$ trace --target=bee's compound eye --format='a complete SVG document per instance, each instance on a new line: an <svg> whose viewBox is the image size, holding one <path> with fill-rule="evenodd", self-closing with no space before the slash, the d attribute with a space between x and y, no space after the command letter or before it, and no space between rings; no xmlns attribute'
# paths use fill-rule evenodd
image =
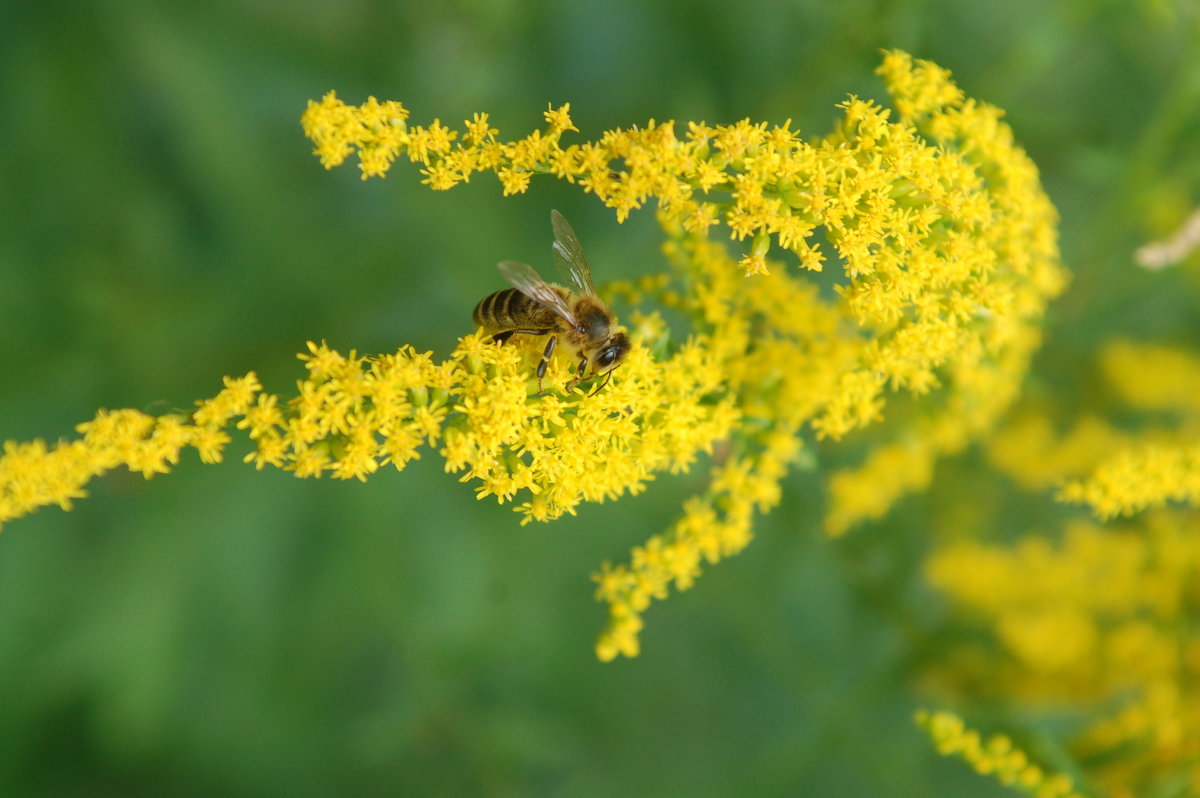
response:
<svg viewBox="0 0 1200 798"><path fill-rule="evenodd" d="M599 370L606 370L614 364L620 355L620 348L616 346L611 346L601 352L596 360L596 364Z"/></svg>

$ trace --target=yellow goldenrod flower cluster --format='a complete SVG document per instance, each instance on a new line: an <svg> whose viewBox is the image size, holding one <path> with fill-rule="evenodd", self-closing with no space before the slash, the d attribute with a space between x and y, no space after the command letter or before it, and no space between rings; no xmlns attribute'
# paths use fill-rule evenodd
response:
<svg viewBox="0 0 1200 798"><path fill-rule="evenodd" d="M451 389L457 398L445 428L443 453L448 471L464 471L462 481L477 480L479 498L492 494L504 502L522 491L529 491L528 499L517 508L530 520L547 521L572 512L581 501L597 502L640 490L656 471L686 471L700 451L710 452L715 442L729 437L739 418L731 399L721 395L718 363L699 344L687 344L669 358L654 360L643 343L644 327L618 373L595 395L549 391L535 396L534 368L542 346L528 347L522 352L514 347L500 347L478 334L464 337L456 354L468 364ZM554 384L566 384L570 379L564 363L557 360L545 379Z"/></svg>
<svg viewBox="0 0 1200 798"><path fill-rule="evenodd" d="M1181 349L1158 345L1115 341L1101 353L1101 368L1114 394L1124 405L1137 411L1174 414L1180 422L1173 430L1144 430L1137 440L1130 440L1109 451L1086 476L1066 482L1058 495L1062 500L1087 505L1102 519L1132 514L1173 501L1200 506L1200 357Z"/></svg>
<svg viewBox="0 0 1200 798"><path fill-rule="evenodd" d="M178 462L181 451L188 446L195 448L204 463L220 462L223 449L230 439L224 428L230 420L245 413L260 386L252 373L240 379L225 378L225 388L213 398L199 403L196 411L189 417L173 414L156 417L135 410L99 411L93 420L76 426L81 438L49 446L41 439L29 443L5 442L0 460L0 525L53 504L70 511L73 501L87 496L84 485L92 479L120 466L142 473L147 479L156 474L166 473Z"/></svg>
<svg viewBox="0 0 1200 798"><path fill-rule="evenodd" d="M1037 489L1057 485L1059 500L1088 505L1101 520L1130 515L1171 502L1200 505L1200 357L1176 347L1116 340L1103 347L1099 356L1099 371L1114 408L1137 423L1137 429L1120 428L1093 413L1078 414L1068 430L1059 434L1046 409L1027 408L990 438L988 448L991 463L1027 487Z"/></svg>
<svg viewBox="0 0 1200 798"><path fill-rule="evenodd" d="M1131 514L1174 500L1200 506L1200 443L1186 446L1162 446L1147 444L1119 451L1102 462L1087 479L1068 482L1058 495L1065 501L1088 504L1101 519Z"/></svg>
<svg viewBox="0 0 1200 798"><path fill-rule="evenodd" d="M225 380L228 387L213 399L202 402L189 419L174 415L155 418L133 411L102 412L96 420L78 427L84 438L47 449L44 443L8 444L0 465L4 521L55 502L66 507L89 478L122 464L147 476L168 471L185 445L195 446L204 462L218 462L230 438L221 428L235 422L257 446L245 461L289 469L301 477L365 478L387 463L399 469L420 455L419 448L442 441L447 472L464 472L463 481L476 480L478 496L497 495L503 502L526 490L531 496L520 508L529 519L549 520L574 509L580 501L599 501L637 490L660 469L686 470L698 452L727 437L738 416L729 400L712 399L720 376L699 348L690 345L671 358L654 362L643 347L634 348L618 378L595 396L553 390L538 394L533 369L538 354L531 347L499 346L474 333L464 337L451 357L440 364L406 346L393 355L363 357L311 343L304 359L308 374L289 401L262 391L253 374L239 380ZM546 380L567 384L565 366L557 361Z"/></svg>
<svg viewBox="0 0 1200 798"><path fill-rule="evenodd" d="M427 185L441 191L491 171L507 194L526 191L537 174L574 182L616 211L618 220L653 200L666 237L667 270L618 289L638 307L627 319L634 347L606 387L592 395L560 389L573 380L565 358L553 358L541 392L534 374L541 342L499 346L478 333L465 335L444 362L404 347L394 354L367 357L310 344L305 376L290 399L246 383L234 402L218 397L187 419L175 419L208 461L219 458L229 424L246 431L255 447L246 460L292 470L299 476L364 479L384 464L401 468L429 445L482 496L513 502L526 520L551 520L580 505L638 491L658 472L687 470L701 453L712 454L708 483L669 530L636 548L626 564L606 564L595 578L611 619L596 648L601 659L637 654L643 613L652 601L690 587L702 567L738 552L751 540L753 515L776 505L787 468L814 458L804 451L802 435L835 440L872 425L881 430L862 467L834 475L825 526L833 534L882 513L900 496L925 486L936 460L986 433L1016 396L1039 337L1045 306L1066 284L1056 242L1056 214L1039 183L1036 170L994 108L965 97L942 68L889 51L880 69L895 110L850 96L831 135L805 139L787 123L688 124L681 136L672 121L610 131L591 142L563 144L573 127L567 106L547 110L544 130L506 141L481 113L454 130L440 123L411 125L408 110L395 101L347 105L331 93L305 110L301 125L327 169L357 153L363 177L384 176L399 157L418 164ZM34 447L24 459L0 461L0 492L26 491L21 480L48 468L52 451ZM77 497L85 478L64 489L41 475L41 504ZM155 459L131 455L113 460L152 474L178 453L178 447ZM734 241L750 241L737 253L707 237L721 223ZM689 325L682 335L670 329L655 307L669 308ZM830 291L807 279L828 264L836 268ZM7 519L33 508L23 501ZM135 440L154 440L146 427Z"/></svg>
<svg viewBox="0 0 1200 798"><path fill-rule="evenodd" d="M987 430L1015 396L1039 338L1040 319L1047 303L1066 283L1056 244L1056 213L1039 185L1036 167L1016 145L998 109L964 97L944 69L893 50L879 67L898 113L851 96L833 135L809 141L787 125L689 123L682 138L671 121L609 132L595 142L562 146L562 134L573 129L566 106L546 112L547 128L515 141L502 142L481 114L454 132L439 123L410 127L404 106L371 99L361 107L347 106L332 93L309 106L302 123L327 168L358 152L363 177L383 175L398 156L418 163L432 188L447 189L484 170L496 173L506 193L526 191L532 174L548 174L576 183L616 210L619 220L653 198L666 225L698 238L723 221L734 239L753 239L738 264L746 274L763 275L772 242L796 255L802 268L819 271L831 258L845 273L838 312L855 326L861 349L855 368L836 368L822 409L810 422L819 436L837 438L881 418L886 391L945 392L946 396L862 467L836 475L826 528L838 534L859 520L881 516L897 497L925 486L934 462ZM699 309L712 298L692 295L684 300ZM819 231L831 245L823 248L814 238Z"/></svg>
<svg viewBox="0 0 1200 798"><path fill-rule="evenodd" d="M1024 751L1014 745L1010 738L1001 734L993 735L984 740L976 730L968 728L961 717L947 711L930 712L923 710L916 713L916 721L930 736L939 754L961 758L982 775L989 776L1004 785L1013 787L1038 798L1081 798L1069 776L1050 773L1031 761Z"/></svg>

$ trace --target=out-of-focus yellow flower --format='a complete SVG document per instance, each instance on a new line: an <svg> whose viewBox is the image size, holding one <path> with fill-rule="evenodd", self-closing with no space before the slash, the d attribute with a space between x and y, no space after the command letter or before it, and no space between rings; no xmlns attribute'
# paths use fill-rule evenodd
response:
<svg viewBox="0 0 1200 798"><path fill-rule="evenodd" d="M1087 505L1101 521L1137 515L1118 524L1071 519L1058 534L1046 536L1028 528L1037 504L1027 502L1029 516L998 514L986 544L957 534L934 552L927 564L928 580L949 598L952 621L968 628L936 669L938 683L1076 715L1078 719L1066 743L1075 761L1110 795L1131 796L1200 788L1200 697L1195 689L1200 673L1200 638L1196 631L1196 581L1200 574L1200 433L1200 358L1178 347L1118 340L1100 347L1097 379L1088 379L1088 412L1056 405L1050 396L1028 404L988 439L988 460L1026 489L1040 491L1055 487L1057 500ZM1119 424L1097 413L1108 409ZM1175 501L1191 507L1165 507Z"/></svg>
<svg viewBox="0 0 1200 798"><path fill-rule="evenodd" d="M1075 433L1053 444L1055 454L1041 459L1041 467L1071 451L1080 456L1074 469L1059 463L1059 500L1088 505L1101 520L1130 515L1174 501L1200 507L1200 357L1177 347L1117 340L1105 345L1099 357L1100 370L1116 403L1147 418L1136 433L1119 433L1097 420L1080 422ZM1000 435L992 448L1001 453L1007 469L1016 472L1029 471L1019 463L1023 456L1016 441L1005 443ZM1046 420L1028 422L1042 425L1046 449L1053 437ZM1026 451L1023 458L1034 463L1051 452ZM1164 427L1157 417L1167 413L1177 421L1174 427Z"/></svg>
<svg viewBox="0 0 1200 798"><path fill-rule="evenodd" d="M1200 638L1194 627L1195 583L1200 574L1200 526L1194 513L1161 511L1147 515L1138 527L1107 529L1084 522L1070 524L1060 544L1026 535L1013 547L964 541L942 548L928 562L929 581L953 600L955 615L992 627L994 645L979 639L960 647L937 672L942 686L986 681L988 692L1063 709L1064 703L1078 702L1087 719L1070 743L1077 760L1116 794L1154 794L1162 785L1200 778L1195 764L1200 753L1200 697L1191 686L1200 673Z"/></svg>
<svg viewBox="0 0 1200 798"><path fill-rule="evenodd" d="M1165 446L1150 444L1138 444L1109 456L1085 479L1068 481L1059 493L1061 500L1089 505L1101 519L1136 513L1148 508L1161 506L1170 501L1184 502L1195 506L1200 505L1200 443L1188 445Z"/></svg>
<svg viewBox="0 0 1200 798"><path fill-rule="evenodd" d="M999 734L983 739L977 731L966 726L961 717L946 711L930 712L922 710L916 713L916 721L930 736L939 754L960 758L982 775L989 776L1001 784L1015 788L1039 798L1080 798L1070 777L1063 774L1054 774L1035 764L1023 750L1015 746L1009 737Z"/></svg>

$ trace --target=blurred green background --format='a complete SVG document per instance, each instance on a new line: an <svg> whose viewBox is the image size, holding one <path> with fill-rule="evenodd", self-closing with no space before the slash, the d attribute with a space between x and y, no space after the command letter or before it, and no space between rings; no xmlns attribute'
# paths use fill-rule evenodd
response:
<svg viewBox="0 0 1200 798"><path fill-rule="evenodd" d="M1129 253L1149 236L1162 236L1200 200L1200 63L1195 2L885 0L747 3L469 0L447 3L307 0L191 3L0 1L0 439L59 438L102 407L167 412L217 392L222 376L256 370L270 391L287 392L302 372L295 355L309 338L373 354L408 343L446 357L480 296L502 286L493 265L504 258L547 263L550 207L572 219L601 280L658 269L656 226L646 211L619 227L595 199L544 177L524 196L502 199L494 178L433 194L409 165L364 184L353 166L322 171L297 123L307 101L335 88L344 100L401 99L419 122L458 122L485 110L507 138L541 126L546 103L570 102L580 139L651 119L764 120L823 135L847 92L885 100L874 70L882 47L899 47L950 69L967 93L1003 107L1063 214L1063 250L1076 282L1056 308L1034 381L1075 392L1097 342L1114 333L1194 341L1197 325L1194 281L1181 271L1151 276L1133 266ZM238 443L224 465L203 467L192 454L167 478L110 474L69 514L53 508L11 523L0 536L0 795L575 795L1005 795L932 751L910 716L925 699L914 675L933 650L939 605L919 584L938 493L906 501L890 519L834 542L822 537L819 473L791 477L782 506L759 524L755 545L650 613L641 658L600 665L591 652L604 612L592 599L591 571L668 525L704 474L661 478L645 493L547 526L520 527L510 508L476 500L430 453L402 474L384 470L366 484L302 480L240 464Z"/></svg>

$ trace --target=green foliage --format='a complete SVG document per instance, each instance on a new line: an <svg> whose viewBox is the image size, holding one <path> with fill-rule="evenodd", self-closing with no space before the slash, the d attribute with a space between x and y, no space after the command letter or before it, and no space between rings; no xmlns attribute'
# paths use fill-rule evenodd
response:
<svg viewBox="0 0 1200 798"><path fill-rule="evenodd" d="M878 49L896 46L950 68L965 91L1003 108L1063 216L1063 252L1076 280L1053 312L1031 390L1070 407L1089 395L1082 369L1100 340L1118 335L1200 345L1196 269L1149 273L1132 265L1133 249L1170 231L1200 199L1200 48L1195 6L1182 2L770 2L739 13L728 3L367 2L148 4L11 2L0 9L5 145L0 158L0 338L4 343L0 438L54 440L103 406L168 411L219 390L221 375L257 371L268 390L287 390L301 372L293 354L309 339L363 352L393 351L401 341L446 357L480 297L496 288L495 261L543 259L546 209L559 206L578 227L603 278L635 278L658 253L649 213L617 229L595 203L551 182L502 203L491 184L436 195L410 181L359 181L353 170L321 171L296 121L307 100L331 88L349 97L391 96L456 122L485 107L502 130L536 127L547 102L570 102L579 128L596 131L658 118L795 120L803 132L828 130L831 108L849 91L879 98ZM478 502L431 457L365 484L303 481L231 462L215 468L186 460L170 481L112 474L73 512L44 511L6 528L0 550L0 794L241 795L819 794L824 796L1006 794L936 756L911 721L920 664L937 656L939 607L920 582L931 527L959 521L946 497L973 489L1007 519L1055 517L1049 502L1015 505L981 487L982 459L968 455L886 520L834 542L823 537L816 477L797 474L748 551L657 611L643 657L613 666L595 662L591 640L602 614L583 575L669 524L701 477L661 478L649 492L545 526L521 527L510 509Z"/></svg>

